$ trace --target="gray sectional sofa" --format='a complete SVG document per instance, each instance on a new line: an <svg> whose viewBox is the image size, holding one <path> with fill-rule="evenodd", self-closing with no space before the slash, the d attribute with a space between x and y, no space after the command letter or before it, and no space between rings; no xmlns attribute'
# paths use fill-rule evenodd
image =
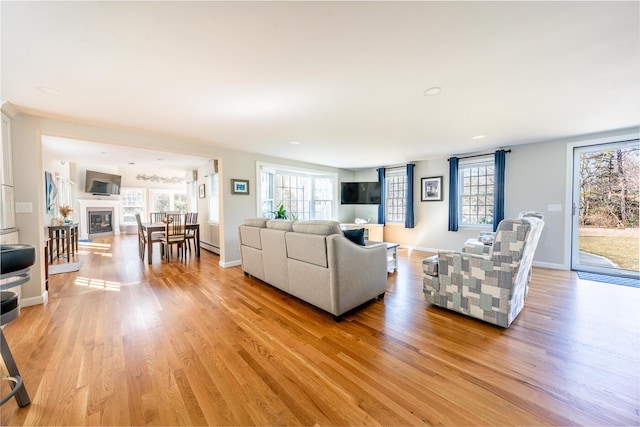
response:
<svg viewBox="0 0 640 427"><path fill-rule="evenodd" d="M387 252L385 243L369 243L365 246L358 245L345 238L337 221L306 221L268 220L264 218L246 219L239 229L243 272L332 314L336 320L340 320L341 316L348 311L372 299L382 299L386 290L387 280Z"/></svg>

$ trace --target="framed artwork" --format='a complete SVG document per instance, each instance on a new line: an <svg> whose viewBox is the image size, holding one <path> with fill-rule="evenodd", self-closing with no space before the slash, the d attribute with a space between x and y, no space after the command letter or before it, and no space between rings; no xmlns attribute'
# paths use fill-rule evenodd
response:
<svg viewBox="0 0 640 427"><path fill-rule="evenodd" d="M249 193L249 181L247 180L233 179L231 180L232 188L232 194L243 194L248 195Z"/></svg>
<svg viewBox="0 0 640 427"><path fill-rule="evenodd" d="M205 190L205 184L201 184L200 186L199 184L199 198L204 198L206 197Z"/></svg>
<svg viewBox="0 0 640 427"><path fill-rule="evenodd" d="M443 176L433 177L421 178L421 201L443 201L443 190L442 188Z"/></svg>
<svg viewBox="0 0 640 427"><path fill-rule="evenodd" d="M55 214L54 204L56 200L57 194L57 188L54 182L54 179L51 173L45 170L45 212L48 214Z"/></svg>

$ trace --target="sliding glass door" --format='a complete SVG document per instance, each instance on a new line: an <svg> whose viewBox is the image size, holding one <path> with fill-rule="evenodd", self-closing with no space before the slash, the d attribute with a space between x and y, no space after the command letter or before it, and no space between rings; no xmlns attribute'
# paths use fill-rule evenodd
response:
<svg viewBox="0 0 640 427"><path fill-rule="evenodd" d="M629 141L574 148L572 254L572 270L632 277L639 277L639 244L640 240L639 225L639 185L640 147L638 139Z"/></svg>

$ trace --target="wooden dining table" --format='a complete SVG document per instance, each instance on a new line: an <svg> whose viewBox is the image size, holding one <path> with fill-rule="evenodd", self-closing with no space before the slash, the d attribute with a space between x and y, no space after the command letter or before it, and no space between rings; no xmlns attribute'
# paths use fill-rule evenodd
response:
<svg viewBox="0 0 640 427"><path fill-rule="evenodd" d="M152 233L157 232L166 232L166 223L162 222L154 222L152 223L142 223L143 232L146 234L147 242L147 250L148 264L152 264L153 250L152 237ZM195 235L194 240L196 255L200 258L200 228L198 223L194 224L185 224L186 230L195 230Z"/></svg>

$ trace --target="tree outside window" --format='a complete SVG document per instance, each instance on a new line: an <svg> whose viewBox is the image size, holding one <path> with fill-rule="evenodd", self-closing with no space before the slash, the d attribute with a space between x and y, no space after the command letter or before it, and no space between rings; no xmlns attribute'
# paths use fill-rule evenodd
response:
<svg viewBox="0 0 640 427"><path fill-rule="evenodd" d="M466 163L461 163L459 167L459 224L466 226L477 226L493 224L494 194L494 163L492 158L486 158Z"/></svg>

